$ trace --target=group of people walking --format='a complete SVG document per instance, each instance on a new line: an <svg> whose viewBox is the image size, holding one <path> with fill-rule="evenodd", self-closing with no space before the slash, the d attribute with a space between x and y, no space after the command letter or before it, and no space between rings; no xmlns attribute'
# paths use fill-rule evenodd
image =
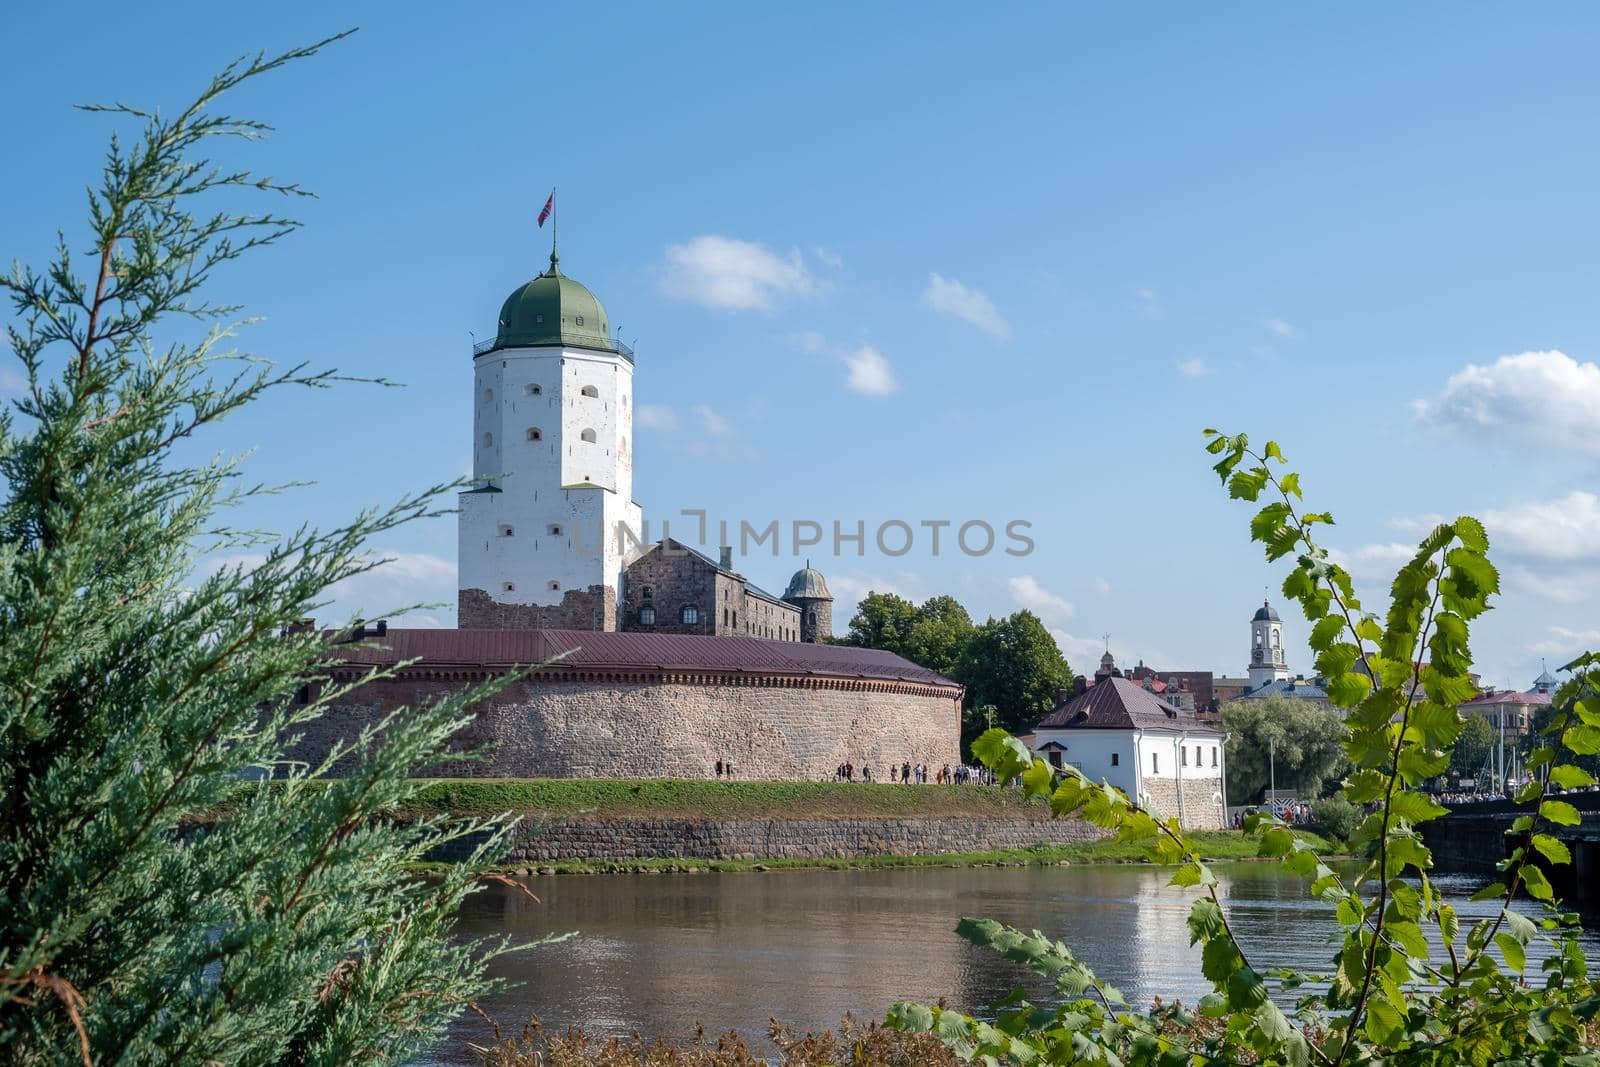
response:
<svg viewBox="0 0 1600 1067"><path fill-rule="evenodd" d="M897 766L890 763L888 780L893 783L916 784L945 784L992 783L992 775L982 768L970 768L962 764L954 769L946 765L936 771L924 764L913 765L907 760ZM875 780L870 765L863 763L858 769L852 762L848 761L839 765L835 773L835 781L853 781L871 782Z"/></svg>

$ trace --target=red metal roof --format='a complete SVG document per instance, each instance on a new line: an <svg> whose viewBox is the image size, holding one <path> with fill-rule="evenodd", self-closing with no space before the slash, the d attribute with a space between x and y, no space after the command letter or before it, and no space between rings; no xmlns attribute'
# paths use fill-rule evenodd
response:
<svg viewBox="0 0 1600 1067"><path fill-rule="evenodd" d="M1525 705L1547 705L1553 702L1550 694L1536 691L1520 692L1519 691L1491 691L1483 693L1463 703L1462 707L1482 705L1514 704Z"/></svg>
<svg viewBox="0 0 1600 1067"><path fill-rule="evenodd" d="M415 659L430 665L501 667L541 663L563 653L562 666L590 669L618 668L787 674L898 681L957 688L958 682L885 651L844 646L739 637L561 630L389 629L384 636L368 635L361 645L338 646L341 656L351 663L386 664Z"/></svg>

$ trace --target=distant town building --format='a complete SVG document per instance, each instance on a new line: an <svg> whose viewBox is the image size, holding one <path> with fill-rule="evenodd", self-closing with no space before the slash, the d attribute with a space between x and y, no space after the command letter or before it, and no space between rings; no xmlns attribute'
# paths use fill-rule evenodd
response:
<svg viewBox="0 0 1600 1067"><path fill-rule="evenodd" d="M1503 728L1506 737L1519 739L1526 736L1532 727L1534 717L1538 710L1551 704L1556 680L1545 670L1527 691L1496 690L1490 689L1461 704L1458 709L1464 714L1476 715L1485 719L1498 731Z"/></svg>
<svg viewBox="0 0 1600 1067"><path fill-rule="evenodd" d="M1166 817L1175 816L1186 829L1222 828L1226 821L1224 736L1218 725L1200 720L1192 711L1163 699L1140 683L1115 673L1108 654L1101 664L1114 672L1098 676L1092 685L1080 675L1071 690L1060 690L1055 708L1034 726L1031 749L1054 767L1074 766L1092 780L1102 779Z"/></svg>

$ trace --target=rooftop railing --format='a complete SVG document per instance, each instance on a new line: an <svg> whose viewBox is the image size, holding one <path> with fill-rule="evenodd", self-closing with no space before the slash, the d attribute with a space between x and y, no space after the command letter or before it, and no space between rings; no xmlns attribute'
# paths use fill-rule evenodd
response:
<svg viewBox="0 0 1600 1067"><path fill-rule="evenodd" d="M609 338L599 343L580 343L562 342L567 347L613 352L620 355L630 363L634 363L634 350L618 338ZM515 345L501 345L497 338L477 342L472 347L472 356L476 357L503 347L523 347Z"/></svg>

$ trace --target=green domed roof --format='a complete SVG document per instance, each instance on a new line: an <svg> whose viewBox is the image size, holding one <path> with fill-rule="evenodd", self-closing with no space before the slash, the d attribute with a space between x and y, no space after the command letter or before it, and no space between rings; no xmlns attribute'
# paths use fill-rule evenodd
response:
<svg viewBox="0 0 1600 1067"><path fill-rule="evenodd" d="M616 345L609 336L609 320L603 305L589 289L559 272L559 255L553 251L549 270L514 290L502 305L494 348L558 345L615 350Z"/></svg>
<svg viewBox="0 0 1600 1067"><path fill-rule="evenodd" d="M797 598L832 599L822 574L811 567L808 559L806 567L793 575L786 589L783 599L788 600Z"/></svg>

